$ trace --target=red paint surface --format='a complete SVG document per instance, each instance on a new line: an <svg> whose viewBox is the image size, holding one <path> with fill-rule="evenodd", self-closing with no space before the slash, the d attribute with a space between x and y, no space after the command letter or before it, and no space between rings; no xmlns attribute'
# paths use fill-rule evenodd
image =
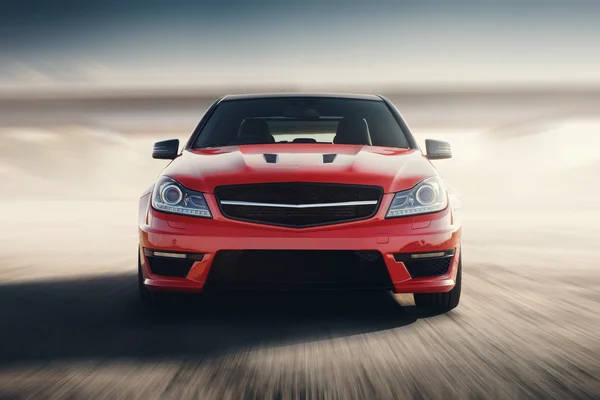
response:
<svg viewBox="0 0 600 400"><path fill-rule="evenodd" d="M186 150L165 169L163 174L174 178L190 189L210 193L219 185L241 184L263 182L284 182L295 181L318 182L330 182L350 184L364 184L381 186L387 194L410 188L423 179L438 174L433 166L418 150L369 146L304 144L285 144L233 146L209 149ZM267 163L263 157L265 153L279 155L277 164ZM322 154L338 154L332 163L322 163Z"/></svg>
<svg viewBox="0 0 600 400"><path fill-rule="evenodd" d="M139 237L141 247L171 251L201 253L206 254L203 260L194 264L187 278L169 278L153 276L149 271L142 252L142 270L147 288L156 290L201 291L208 275L214 255L220 249L238 250L249 249L350 250L376 250L382 252L396 292L447 292L454 286L460 252L461 227L453 221L451 207L433 214L384 219L395 192L408 189L427 177L437 175L437 171L425 157L417 150L345 145L274 144L185 151L162 172L191 189L203 192L213 215L212 219L166 214L152 209L148 191L140 200ZM377 185L383 187L385 194L377 214L370 219L333 225L296 229L229 220L221 215L212 192L217 185L241 184L285 181L322 182ZM438 251L456 248L457 254L447 275L431 278L412 279L402 263L394 260L393 253ZM330 165L318 162L322 154L339 154ZM263 153L279 154L278 164L265 163Z"/></svg>

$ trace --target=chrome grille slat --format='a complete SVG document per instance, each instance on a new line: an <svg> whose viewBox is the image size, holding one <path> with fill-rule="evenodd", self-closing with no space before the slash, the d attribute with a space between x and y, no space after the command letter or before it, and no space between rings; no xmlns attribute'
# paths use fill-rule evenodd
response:
<svg viewBox="0 0 600 400"><path fill-rule="evenodd" d="M220 202L220 204L225 205L253 206L260 207L290 208L300 208L298 209L307 208L336 207L347 206L377 205L378 201L377 200L369 201L352 201L348 202L326 203L300 204L289 204L267 203L246 202L240 201L231 201L225 200Z"/></svg>

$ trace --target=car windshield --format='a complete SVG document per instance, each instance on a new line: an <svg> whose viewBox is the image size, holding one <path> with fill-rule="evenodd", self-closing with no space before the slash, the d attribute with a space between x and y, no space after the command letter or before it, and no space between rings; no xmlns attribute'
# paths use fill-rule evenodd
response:
<svg viewBox="0 0 600 400"><path fill-rule="evenodd" d="M399 123L385 102L377 100L317 97L284 97L280 98L268 98L225 100L218 105L208 119L193 144L193 148L217 147L235 145L287 143L309 143L367 145L408 148L410 144Z"/></svg>

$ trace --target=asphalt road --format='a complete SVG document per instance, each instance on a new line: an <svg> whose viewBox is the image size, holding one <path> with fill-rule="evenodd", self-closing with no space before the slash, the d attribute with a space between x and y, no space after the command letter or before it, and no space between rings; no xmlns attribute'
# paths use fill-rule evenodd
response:
<svg viewBox="0 0 600 400"><path fill-rule="evenodd" d="M528 218L503 215L474 214L465 220L463 297L460 307L446 315L425 315L411 305L410 295L399 298L385 293L359 294L230 295L206 298L186 297L172 304L172 311L149 315L138 303L135 278L135 231L125 217L131 210L118 204L103 206L114 217L106 235L80 228L95 221L70 218L70 225L58 209L79 210L70 204L17 209L4 203L1 214L4 225L0 238L0 399L166 399L302 399L390 399L394 398L439 399L493 398L600 399L600 277L596 243L599 236L598 210L551 219L547 213ZM36 235L22 222L25 214L38 221ZM80 216L91 214L80 204ZM97 214L95 223L107 220Z"/></svg>

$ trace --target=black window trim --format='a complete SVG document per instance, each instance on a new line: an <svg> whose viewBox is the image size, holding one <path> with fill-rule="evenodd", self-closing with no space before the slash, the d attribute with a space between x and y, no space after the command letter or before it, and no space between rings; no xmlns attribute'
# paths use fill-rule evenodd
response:
<svg viewBox="0 0 600 400"><path fill-rule="evenodd" d="M212 115L217 107L223 100L226 96L223 96L214 101L204 114L192 133L186 144L184 149L188 150L190 149L194 149L193 145L196 141L202 129L206 124L208 120Z"/></svg>
<svg viewBox="0 0 600 400"><path fill-rule="evenodd" d="M413 135L403 116L390 100L385 97L381 95L378 95L383 101L387 106L396 120L399 124L407 139L409 143L411 149L416 149L421 150Z"/></svg>

